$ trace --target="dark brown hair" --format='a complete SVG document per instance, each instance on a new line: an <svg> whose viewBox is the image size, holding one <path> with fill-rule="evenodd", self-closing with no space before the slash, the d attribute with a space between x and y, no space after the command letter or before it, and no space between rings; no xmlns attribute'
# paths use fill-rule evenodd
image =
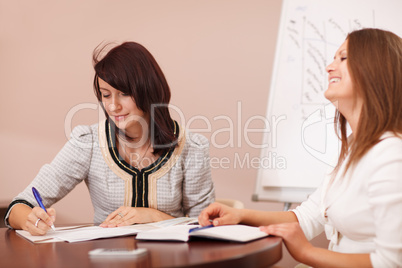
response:
<svg viewBox="0 0 402 268"><path fill-rule="evenodd" d="M102 96L99 89L98 78L100 78L116 89L132 97L137 107L150 117L150 123L149 130L151 134L151 140L154 150L153 154L164 152L177 145L177 139L174 132L174 123L171 117L168 107L171 95L169 86L161 69L154 58L146 48L139 44L134 42L126 42L113 48L100 60L100 56L105 50L108 44L94 50L93 57L93 63L95 71L94 82L94 90L98 100L105 112L107 119L108 116L102 103Z"/></svg>
<svg viewBox="0 0 402 268"><path fill-rule="evenodd" d="M380 141L380 137L387 131L391 131L395 134L402 133L402 39L394 33L378 29L368 28L352 32L347 36L348 44L347 46L348 68L352 81L356 96L361 96L363 103L358 123L357 130L353 134L353 138L348 141L347 137L346 128L347 120L338 110L335 120L336 127L340 136L342 143L341 151L337 167L335 169L336 172L349 153L349 159L345 171L355 164L376 144Z"/></svg>

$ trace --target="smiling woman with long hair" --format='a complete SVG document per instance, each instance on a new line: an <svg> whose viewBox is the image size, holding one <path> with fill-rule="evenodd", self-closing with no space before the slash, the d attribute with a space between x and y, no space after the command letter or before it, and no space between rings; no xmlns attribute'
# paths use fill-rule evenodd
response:
<svg viewBox="0 0 402 268"><path fill-rule="evenodd" d="M258 226L264 232L282 237L289 252L298 261L314 267L402 267L402 160L402 41L400 37L388 31L377 29L362 29L349 34L345 41L335 54L334 60L327 68L329 84L324 96L337 105L336 128L340 134L342 145L337 167L323 180L322 185L304 202L294 210L283 212L267 212L248 210L238 210L215 203L211 205L200 214L199 221L202 225L210 224L210 219L216 225L243 223ZM324 231L330 243L329 250L312 246L308 241ZM347 136L347 123L353 132Z"/></svg>

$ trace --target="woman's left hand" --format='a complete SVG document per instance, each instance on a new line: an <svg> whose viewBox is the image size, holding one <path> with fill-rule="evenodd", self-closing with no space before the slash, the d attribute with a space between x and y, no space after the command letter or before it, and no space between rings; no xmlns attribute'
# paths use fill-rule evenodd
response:
<svg viewBox="0 0 402 268"><path fill-rule="evenodd" d="M115 211L110 214L100 226L101 227L114 227L125 226L134 224L139 223L146 223L159 221L173 218L173 217L158 210L152 208L134 207L128 207L122 206Z"/></svg>
<svg viewBox="0 0 402 268"><path fill-rule="evenodd" d="M298 222L294 222L290 223L274 224L267 226L261 226L260 230L267 233L267 234L282 237L287 248L292 257L298 261L303 262L303 257L305 257L307 252L309 252L313 247L309 242L305 236Z"/></svg>

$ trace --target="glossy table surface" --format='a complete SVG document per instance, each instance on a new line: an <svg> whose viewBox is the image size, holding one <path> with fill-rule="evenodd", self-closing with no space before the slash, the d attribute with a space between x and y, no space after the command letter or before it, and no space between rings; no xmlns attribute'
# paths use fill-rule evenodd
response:
<svg viewBox="0 0 402 268"><path fill-rule="evenodd" d="M102 239L74 243L60 242L52 243L34 244L18 235L15 231L0 227L0 267L116 267L122 268L129 267L248 267L268 267L279 261L282 256L282 242L280 238L274 237L269 237L245 243L238 243L205 239L196 239L186 243L181 242L153 241L140 241L131 236ZM87 253L96 248L119 249L147 248L147 254L137 258L90 258Z"/></svg>

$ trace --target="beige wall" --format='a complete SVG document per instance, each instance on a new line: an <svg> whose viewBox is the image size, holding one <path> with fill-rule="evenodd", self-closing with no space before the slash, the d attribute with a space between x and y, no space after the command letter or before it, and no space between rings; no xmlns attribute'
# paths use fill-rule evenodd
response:
<svg viewBox="0 0 402 268"><path fill-rule="evenodd" d="M70 128L79 124L92 124L98 121L98 111L86 109L73 113L74 109L90 104L97 104L92 89L93 72L91 62L91 52L102 41L136 41L148 48L162 67L172 90L172 102L185 116L184 125L196 132L201 132L211 140L210 153L215 162L212 173L218 197L240 199L249 208L268 210L281 210L283 205L278 203L256 203L251 201L257 173L256 168L235 166L236 153L239 159L259 157L260 150L251 145L261 143L262 133L243 134L246 121L255 115L265 115L282 0L230 0L108 1L104 0L78 1L12 1L0 0L0 87L1 93L0 120L0 201L8 201L25 188L34 177L41 166L51 160L67 140ZM55 205L58 212L58 222L73 223L92 220L92 208L85 185L81 184L64 199ZM261 128L262 123L254 120L250 127ZM206 121L211 124L208 131ZM179 120L179 113L174 115Z"/></svg>

